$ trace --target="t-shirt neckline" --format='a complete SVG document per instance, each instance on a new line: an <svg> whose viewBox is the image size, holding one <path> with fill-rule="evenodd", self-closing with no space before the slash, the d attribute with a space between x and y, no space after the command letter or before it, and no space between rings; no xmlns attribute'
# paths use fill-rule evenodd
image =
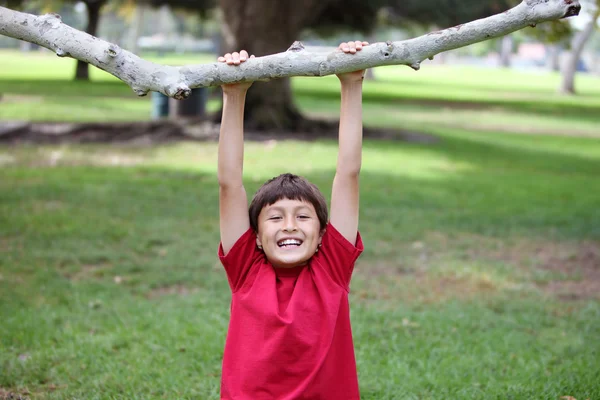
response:
<svg viewBox="0 0 600 400"><path fill-rule="evenodd" d="M301 272L303 269L307 267L307 264L303 265L289 268L281 267L272 267L277 277L284 276L298 276Z"/></svg>

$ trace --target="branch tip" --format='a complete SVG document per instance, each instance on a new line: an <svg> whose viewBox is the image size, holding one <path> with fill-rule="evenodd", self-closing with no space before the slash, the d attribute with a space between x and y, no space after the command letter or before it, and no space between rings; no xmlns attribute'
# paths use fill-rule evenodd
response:
<svg viewBox="0 0 600 400"><path fill-rule="evenodd" d="M569 7L567 11L567 12L563 18L566 18L579 15L579 14L581 10L581 6L580 4L576 2L576 3ZM569 3L566 4L570 4L571 0L565 0Z"/></svg>

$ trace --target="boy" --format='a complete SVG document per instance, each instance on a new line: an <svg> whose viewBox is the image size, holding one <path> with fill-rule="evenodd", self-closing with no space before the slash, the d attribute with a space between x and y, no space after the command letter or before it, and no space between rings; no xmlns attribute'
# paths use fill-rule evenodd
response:
<svg viewBox="0 0 600 400"><path fill-rule="evenodd" d="M232 292L231 315L224 353L220 398L229 400L296 399L352 400L359 399L359 394L349 315L348 290L354 263L364 249L358 230L359 194L359 173L361 165L362 131L362 82L364 70L337 75L341 82L341 108L339 134L339 152L331 199L331 217L328 224L326 200L317 188L303 178L290 174L284 174L270 180L257 191L248 211L247 198L242 179L243 151L243 117L245 94L251 83L223 85L223 114L219 142L218 165L221 243L219 247L219 257L225 268ZM237 66L248 58L248 52L243 51L219 57L218 61ZM358 41L340 44L339 50L353 55L368 43Z"/></svg>

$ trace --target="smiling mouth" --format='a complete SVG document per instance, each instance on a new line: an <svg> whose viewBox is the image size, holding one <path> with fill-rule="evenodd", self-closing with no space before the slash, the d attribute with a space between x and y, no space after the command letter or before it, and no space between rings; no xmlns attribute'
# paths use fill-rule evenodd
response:
<svg viewBox="0 0 600 400"><path fill-rule="evenodd" d="M303 243L301 240L295 239L284 239L277 242L278 247L287 249L299 247Z"/></svg>

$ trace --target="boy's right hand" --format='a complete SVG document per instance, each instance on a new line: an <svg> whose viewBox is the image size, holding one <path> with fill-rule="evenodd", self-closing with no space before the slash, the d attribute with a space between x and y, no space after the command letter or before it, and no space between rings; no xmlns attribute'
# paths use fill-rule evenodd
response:
<svg viewBox="0 0 600 400"><path fill-rule="evenodd" d="M217 58L218 62L224 62L230 65L239 65L244 62L249 58L255 58L254 54L249 57L249 56L246 50L242 50L238 53L239 52L228 53L223 56ZM241 83L226 84L222 85L224 92L243 92L247 90L252 84L252 82L239 82Z"/></svg>

